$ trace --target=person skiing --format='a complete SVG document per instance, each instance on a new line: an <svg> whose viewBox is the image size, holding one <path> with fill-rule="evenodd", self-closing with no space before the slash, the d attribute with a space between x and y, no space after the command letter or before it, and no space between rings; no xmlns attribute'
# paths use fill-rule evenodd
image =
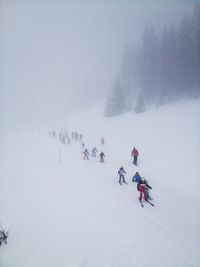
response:
<svg viewBox="0 0 200 267"><path fill-rule="evenodd" d="M59 141L62 142L63 132L61 128L60 130L59 137Z"/></svg>
<svg viewBox="0 0 200 267"><path fill-rule="evenodd" d="M75 131L74 135L76 142L78 139L78 133L76 132Z"/></svg>
<svg viewBox="0 0 200 267"><path fill-rule="evenodd" d="M100 154L100 162L105 162L104 159L105 155L102 151Z"/></svg>
<svg viewBox="0 0 200 267"><path fill-rule="evenodd" d="M7 232L6 234L4 230L0 230L0 244L1 246L3 241L6 245L7 244L7 240L8 234Z"/></svg>
<svg viewBox="0 0 200 267"><path fill-rule="evenodd" d="M122 185L122 182L126 184L128 184L125 180L124 174L126 174L126 172L123 167L120 167L119 171L118 169L119 180L119 184Z"/></svg>
<svg viewBox="0 0 200 267"><path fill-rule="evenodd" d="M83 143L82 142L81 147L82 152L86 151L85 150L85 144Z"/></svg>
<svg viewBox="0 0 200 267"><path fill-rule="evenodd" d="M105 141L103 136L101 139L101 145L104 146L105 145Z"/></svg>
<svg viewBox="0 0 200 267"><path fill-rule="evenodd" d="M139 183L141 179L141 177L139 173L140 172L136 172L132 179L132 182L136 182Z"/></svg>
<svg viewBox="0 0 200 267"><path fill-rule="evenodd" d="M137 186L138 191L140 192L139 200L143 208L142 200L144 199L147 203L148 201L152 206L153 204L149 201L148 196L148 189L152 189L152 188L148 183L144 177L143 176Z"/></svg>
<svg viewBox="0 0 200 267"><path fill-rule="evenodd" d="M134 147L131 153L131 155L133 158L133 164L136 165L137 165L137 161L139 153L137 149Z"/></svg>
<svg viewBox="0 0 200 267"><path fill-rule="evenodd" d="M61 142L63 145L67 142L65 141L66 139L65 135L62 135L61 140Z"/></svg>
<svg viewBox="0 0 200 267"><path fill-rule="evenodd" d="M153 200L150 194L150 190L148 190L153 188L149 188L147 185L146 190L146 196L148 201L151 200ZM146 179L146 183L148 186L148 182Z"/></svg>
<svg viewBox="0 0 200 267"><path fill-rule="evenodd" d="M56 133L54 129L52 135L53 139L57 138L56 137Z"/></svg>
<svg viewBox="0 0 200 267"><path fill-rule="evenodd" d="M95 146L92 150L92 157L96 157L96 154L98 151L96 147Z"/></svg>
<svg viewBox="0 0 200 267"><path fill-rule="evenodd" d="M79 137L80 139L81 142L83 138L83 135L81 133Z"/></svg>
<svg viewBox="0 0 200 267"><path fill-rule="evenodd" d="M84 157L83 159L86 160L86 159L89 160L89 155L90 155L87 149L85 149L83 153Z"/></svg>

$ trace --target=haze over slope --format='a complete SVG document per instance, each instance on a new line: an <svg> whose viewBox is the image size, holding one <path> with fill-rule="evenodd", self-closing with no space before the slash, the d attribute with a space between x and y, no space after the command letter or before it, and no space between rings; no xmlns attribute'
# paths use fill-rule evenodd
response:
<svg viewBox="0 0 200 267"><path fill-rule="evenodd" d="M11 225L8 243L0 248L0 266L5 267L67 267L129 267L133 266L144 267L154 266L159 267L191 267L200 265L199 218L200 199L199 194L200 124L199 120L200 108L199 100L165 106L158 110L152 110L139 115L129 113L122 116L108 119L102 116L102 110L97 108L83 112L75 113L56 125L58 131L66 122L69 133L76 131L83 134L86 147L90 150L95 146L106 154L105 164L101 164L97 158L84 161L81 152L81 143L72 141L70 145L61 146L61 164L58 159L59 145L58 140L51 139L48 133L55 125L46 126L38 123L37 127L23 128L17 131L12 131L1 138L0 167L1 185L0 189L1 221L6 229ZM136 171L147 178L151 186L155 207L146 204L143 209L139 204L136 185L131 183L131 178ZM120 186L118 182L117 171L122 164L127 172L126 179L129 185ZM140 153L138 167L133 166L131 162L130 153L133 146L137 147ZM103 135L105 139L105 146L101 147L99 141Z"/></svg>

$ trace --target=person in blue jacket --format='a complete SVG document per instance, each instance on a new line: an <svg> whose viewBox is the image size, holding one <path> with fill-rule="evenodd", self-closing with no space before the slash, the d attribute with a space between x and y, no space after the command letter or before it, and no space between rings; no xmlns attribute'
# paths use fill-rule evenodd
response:
<svg viewBox="0 0 200 267"><path fill-rule="evenodd" d="M95 146L92 150L92 157L96 157L97 155L96 154L98 151L96 147Z"/></svg>
<svg viewBox="0 0 200 267"><path fill-rule="evenodd" d="M141 180L141 177L139 173L140 172L136 172L132 179L132 182L137 182L138 184Z"/></svg>

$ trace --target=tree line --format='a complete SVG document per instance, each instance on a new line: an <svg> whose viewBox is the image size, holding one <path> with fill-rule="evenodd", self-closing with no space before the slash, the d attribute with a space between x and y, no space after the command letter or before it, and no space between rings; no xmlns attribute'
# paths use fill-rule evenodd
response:
<svg viewBox="0 0 200 267"><path fill-rule="evenodd" d="M143 36L140 44L129 44L125 49L122 58L121 69L118 76L115 81L106 105L105 112L105 116L115 116L131 110L138 112L142 112L151 105L159 106L171 101L175 101L181 98L200 98L200 5L197 5L194 10L194 13L190 16L185 15L180 23L176 27L164 25L159 35L151 25L144 27Z"/></svg>

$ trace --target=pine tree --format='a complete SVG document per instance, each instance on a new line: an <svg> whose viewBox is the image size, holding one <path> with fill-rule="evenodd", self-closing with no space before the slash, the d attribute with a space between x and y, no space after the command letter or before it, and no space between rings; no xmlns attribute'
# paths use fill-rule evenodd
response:
<svg viewBox="0 0 200 267"><path fill-rule="evenodd" d="M141 113L145 111L145 103L144 98L142 93L140 93L139 97L138 95L137 103L135 108L135 112L137 113Z"/></svg>
<svg viewBox="0 0 200 267"><path fill-rule="evenodd" d="M120 84L120 82L119 78L117 78L114 86L112 90L111 95L108 100L105 112L105 116L114 116L119 115L125 112L126 110L126 101L124 92Z"/></svg>

